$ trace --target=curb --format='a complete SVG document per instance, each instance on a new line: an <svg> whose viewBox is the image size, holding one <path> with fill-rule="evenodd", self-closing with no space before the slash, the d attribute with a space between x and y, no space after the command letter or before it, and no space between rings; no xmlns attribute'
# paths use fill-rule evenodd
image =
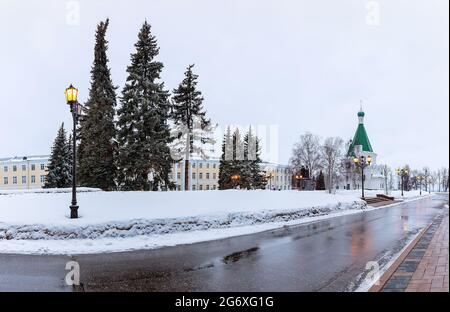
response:
<svg viewBox="0 0 450 312"><path fill-rule="evenodd" d="M384 273L379 279L367 292L379 292L395 272L397 268L401 265L403 261L408 255L411 251L416 245L423 235L425 234L432 224L433 223L429 223L426 227L422 229L413 241L411 241L404 251L401 254L394 262Z"/></svg>

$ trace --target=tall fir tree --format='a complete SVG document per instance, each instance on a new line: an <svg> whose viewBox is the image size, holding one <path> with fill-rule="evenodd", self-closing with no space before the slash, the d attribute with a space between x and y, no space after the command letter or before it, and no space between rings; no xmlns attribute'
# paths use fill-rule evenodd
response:
<svg viewBox="0 0 450 312"><path fill-rule="evenodd" d="M204 99L201 93L197 88L198 80L198 75L194 74L192 69L195 65L189 65L186 70L185 77L178 87L173 90L173 107L172 116L175 126L175 136L177 140L174 150L180 154L179 158L184 159L184 180L185 190L189 190L189 162L191 155L195 153L204 159L209 158L204 148L205 145L211 145L215 143L212 134L214 128L210 120L206 118L206 112L203 107L203 103Z"/></svg>
<svg viewBox="0 0 450 312"><path fill-rule="evenodd" d="M227 189L231 187L231 177L233 174L233 136L230 127L227 127L227 130L224 136L222 144L222 154L219 165L218 187L221 190Z"/></svg>
<svg viewBox="0 0 450 312"><path fill-rule="evenodd" d="M120 100L122 105L118 111L118 142L119 146L118 163L119 174L118 179L120 188L124 190L156 190L159 186L170 187L169 175L173 161L169 145L171 141L171 135L168 120L170 116L170 104L168 100L169 94L164 88L164 83L160 81L160 75L164 64L155 60L159 53L156 39L151 33L151 26L145 21L138 35L138 40L135 45L136 51L131 56L131 63L127 69L128 77ZM153 178L152 184L149 180L149 173Z"/></svg>
<svg viewBox="0 0 450 312"><path fill-rule="evenodd" d="M85 105L85 114L80 120L80 142L78 150L79 176L79 181L81 185L91 187L97 187L106 190L114 190L116 186L115 178L116 174L115 156L117 148L115 140L116 132L114 121L116 101L116 88L113 84L111 78L107 55L108 42L105 37L109 22L109 18L104 22L100 22L97 28L96 35L96 40L93 65L91 71L91 85L88 99Z"/></svg>
<svg viewBox="0 0 450 312"><path fill-rule="evenodd" d="M250 128L242 140L239 129L236 129L232 135L229 126L223 140L222 149L222 155L219 167L219 189L229 189L238 187L242 189L261 189L265 188L266 180L260 166L262 162L260 155L261 152L259 140ZM232 176L239 176L238 180L233 181Z"/></svg>
<svg viewBox="0 0 450 312"><path fill-rule="evenodd" d="M59 129L52 148L51 154L47 168L47 174L45 180L44 188L61 188L70 187L72 182L72 158L70 141L67 140L67 136L64 127L64 122Z"/></svg>
<svg viewBox="0 0 450 312"><path fill-rule="evenodd" d="M324 175L321 169L317 178L315 189L318 190L324 190L326 189L325 184L325 180Z"/></svg>
<svg viewBox="0 0 450 312"><path fill-rule="evenodd" d="M266 185L266 180L261 168L262 159L261 158L261 152L260 141L258 137L252 133L251 126L244 138L244 154L246 170L248 172L246 175L248 179L246 185L247 188L256 189L264 189Z"/></svg>

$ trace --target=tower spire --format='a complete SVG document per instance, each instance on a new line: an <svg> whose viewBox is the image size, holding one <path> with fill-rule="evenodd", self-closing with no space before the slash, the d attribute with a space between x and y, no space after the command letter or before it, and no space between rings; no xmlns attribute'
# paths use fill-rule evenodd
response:
<svg viewBox="0 0 450 312"><path fill-rule="evenodd" d="M357 115L358 116L359 124L363 124L364 122L364 118L365 114L362 107L362 100L360 100L360 110Z"/></svg>

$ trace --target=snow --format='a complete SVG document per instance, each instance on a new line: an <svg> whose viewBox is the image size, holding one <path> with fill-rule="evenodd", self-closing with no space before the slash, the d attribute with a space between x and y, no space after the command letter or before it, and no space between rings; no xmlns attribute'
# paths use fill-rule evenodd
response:
<svg viewBox="0 0 450 312"><path fill-rule="evenodd" d="M82 189L78 196L79 212L80 218L74 220L69 218L70 193L50 192L9 192L0 194L0 252L11 253L65 254L107 252L152 248L197 242L257 232L348 213L360 212L366 208L365 203L359 199L360 194L356 191L342 191L332 195L322 191L307 192L289 191L244 191L240 190L184 192L103 192L93 189ZM416 196L410 193L411 199Z"/></svg>

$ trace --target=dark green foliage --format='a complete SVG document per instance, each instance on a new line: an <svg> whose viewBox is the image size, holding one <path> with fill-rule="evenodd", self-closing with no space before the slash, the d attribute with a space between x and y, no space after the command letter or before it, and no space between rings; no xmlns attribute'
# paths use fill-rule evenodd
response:
<svg viewBox="0 0 450 312"><path fill-rule="evenodd" d="M315 189L318 190L325 190L325 181L324 176L322 170L320 170L319 174L316 180L316 185Z"/></svg>
<svg viewBox="0 0 450 312"><path fill-rule="evenodd" d="M219 189L245 188L246 189L261 189L265 188L266 180L260 166L261 162L259 140L255 135L254 136L250 128L242 141L238 128L232 135L229 127L228 128L223 140L222 151L222 157L220 161L219 174ZM231 176L239 176L238 180L233 180Z"/></svg>
<svg viewBox="0 0 450 312"><path fill-rule="evenodd" d="M168 91L164 90L164 82L159 82L163 64L154 60L159 53L156 39L151 33L151 27L146 21L140 30L137 43L135 45L136 51L131 56L131 63L127 69L128 77L121 98L121 106L118 112L118 137L119 151L117 164L119 171L118 178L120 190L156 190L159 186L172 187L168 177L173 161L170 154L169 144L171 141L168 120L170 112L169 96ZM150 183L148 177L151 172L153 177L153 183Z"/></svg>
<svg viewBox="0 0 450 312"><path fill-rule="evenodd" d="M109 22L108 18L105 22L101 22L97 27L94 60L91 72L91 85L88 99L85 105L85 114L80 121L80 141L78 157L79 169L79 181L82 186L93 187L97 187L106 190L114 190L116 187L115 178L116 174L115 157L117 147L115 142L116 132L114 121L116 101L116 88L112 82L108 65L108 59L106 53L108 47L105 37Z"/></svg>
<svg viewBox="0 0 450 312"><path fill-rule="evenodd" d="M47 171L44 188L63 188L70 187L72 183L72 158L71 139L67 140L66 132L64 128L64 122L59 129L58 133L53 145Z"/></svg>
<svg viewBox="0 0 450 312"><path fill-rule="evenodd" d="M189 190L189 161L191 154L195 153L199 155L203 158L208 158L202 146L208 143L214 143L214 140L210 137L212 130L211 121L206 118L206 112L203 107L203 98L201 92L197 89L198 79L198 75L194 74L192 70L195 65L189 65L185 73L185 77L178 87L173 90L173 110L171 116L175 125L175 129L178 133L178 145L182 146L179 150L181 153L180 157L184 157L185 163L185 190Z"/></svg>

